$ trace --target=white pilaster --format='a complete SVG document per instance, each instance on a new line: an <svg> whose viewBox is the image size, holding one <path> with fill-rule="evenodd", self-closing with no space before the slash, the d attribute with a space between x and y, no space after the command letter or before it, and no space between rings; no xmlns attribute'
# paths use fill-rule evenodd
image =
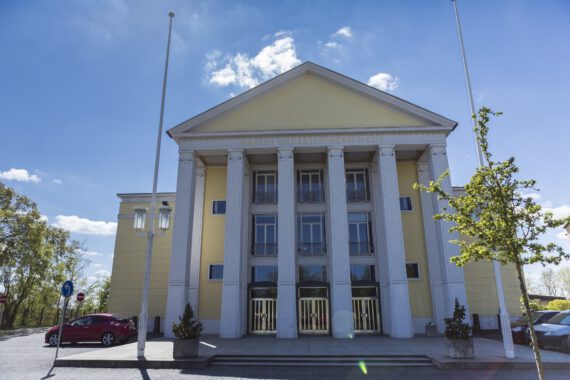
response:
<svg viewBox="0 0 570 380"><path fill-rule="evenodd" d="M224 247L224 265L220 328L220 338L240 338L243 334L243 325L242 285L242 240L243 220L244 164L244 154L242 149L230 149L228 153L226 205Z"/></svg>
<svg viewBox="0 0 570 380"><path fill-rule="evenodd" d="M466 307L467 318L470 319L470 315L467 300L463 270L450 261L451 257L459 255L459 249L457 245L450 243L451 240L457 240L459 235L455 232L450 232L451 223L443 220L438 220L434 223L436 232L436 236L440 249L440 267L442 282L442 286L446 308L446 316L451 316L453 312L455 299L457 298L460 304ZM441 174L445 172L449 168L445 145L433 145L428 148L430 179L437 180ZM432 195L433 209L434 214L440 213L449 205L446 201L437 199L436 195ZM442 187L445 192L452 195L452 187L449 174L442 180Z"/></svg>
<svg viewBox="0 0 570 380"><path fill-rule="evenodd" d="M295 243L295 185L293 148L278 148L278 263L277 319L277 338L297 338L296 295L295 268L295 258L296 254Z"/></svg>
<svg viewBox="0 0 570 380"><path fill-rule="evenodd" d="M198 315L199 278L201 253L202 230L204 203L205 173L205 169L203 164L196 167L196 179L194 205L193 236L191 249L190 266L189 293L189 301L192 306L196 316Z"/></svg>
<svg viewBox="0 0 570 380"><path fill-rule="evenodd" d="M164 327L165 337L172 338L172 324L183 312L185 305L188 301L188 292L190 269L190 256L193 232L194 208L194 198L196 178L196 155L194 151L180 151L178 169L173 231L168 290L166 315Z"/></svg>
<svg viewBox="0 0 570 380"><path fill-rule="evenodd" d="M386 268L384 272L387 278L389 298L390 328L390 336L398 338L408 338L413 337L413 329L408 284L405 268L405 254L399 197L398 180L394 145L380 145L378 150L377 163L379 186L377 193L381 209L376 211L376 215L379 215L382 231L379 244L383 249L379 254L379 265Z"/></svg>
<svg viewBox="0 0 570 380"><path fill-rule="evenodd" d="M330 249L331 277L330 283L331 289L331 309L332 333L335 338L350 338L354 337L352 305L352 295L350 277L350 267L348 237L348 223L346 199L346 183L343 147L328 147L328 180L329 206L331 230L331 245Z"/></svg>
<svg viewBox="0 0 570 380"><path fill-rule="evenodd" d="M436 326L439 333L443 333L445 329L446 305L442 285L440 255L440 250L436 234L436 226L433 218L434 211L432 194L422 191L420 193L425 239L428 262L428 269L430 281L433 315ZM418 162L417 166L419 183L427 187L430 181L429 166L427 161L423 160Z"/></svg>

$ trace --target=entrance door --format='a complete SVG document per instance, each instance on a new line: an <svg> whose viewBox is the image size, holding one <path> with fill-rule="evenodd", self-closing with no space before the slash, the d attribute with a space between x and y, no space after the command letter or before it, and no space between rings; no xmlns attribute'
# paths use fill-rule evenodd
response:
<svg viewBox="0 0 570 380"><path fill-rule="evenodd" d="M276 288L272 287L263 287L259 288L250 288L249 315L249 334L275 334L276 330Z"/></svg>
<svg viewBox="0 0 570 380"><path fill-rule="evenodd" d="M360 333L377 333L381 332L381 322L379 308L379 301L377 287L352 287L352 301L353 313L354 331Z"/></svg>
<svg viewBox="0 0 570 380"><path fill-rule="evenodd" d="M328 288L298 288L298 313L299 333L304 334L328 334L330 321L329 315Z"/></svg>

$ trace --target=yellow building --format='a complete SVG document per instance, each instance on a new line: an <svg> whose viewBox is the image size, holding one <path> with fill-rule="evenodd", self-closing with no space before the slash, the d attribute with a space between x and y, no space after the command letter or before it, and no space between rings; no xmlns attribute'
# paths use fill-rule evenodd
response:
<svg viewBox="0 0 570 380"><path fill-rule="evenodd" d="M439 115L317 65L307 62L285 73L180 124L167 132L180 145L177 193L159 193L152 270L149 307L150 326L154 316L160 316L165 336L172 336L170 327L190 301L207 330L228 339L250 334L272 334L286 339L305 334L328 334L341 339L361 333L374 333L406 338L425 331L425 324L433 322L441 333L444 328L443 319L451 315L455 298L465 305L483 329L497 327L498 307L492 263L474 263L460 269L448 260L458 253L458 248L448 242L456 237L449 231L449 225L432 219L445 205L430 194L416 192L411 186L416 182L427 183L448 169L445 141L457 124ZM109 306L111 312L134 316L140 311L150 194L118 194L121 200ZM502 274L510 314L519 315L519 295L513 268L504 266ZM459 191L447 179L443 184L448 191Z"/></svg>

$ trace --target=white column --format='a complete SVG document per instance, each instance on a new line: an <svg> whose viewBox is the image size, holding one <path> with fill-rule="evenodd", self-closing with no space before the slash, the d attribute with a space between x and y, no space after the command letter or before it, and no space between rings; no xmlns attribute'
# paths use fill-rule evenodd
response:
<svg viewBox="0 0 570 380"><path fill-rule="evenodd" d="M188 285L190 269L190 256L193 231L194 209L194 199L196 176L196 155L194 151L180 151L179 158L173 231L168 290L166 315L164 327L165 337L172 338L172 324L183 312L185 305L188 301Z"/></svg>
<svg viewBox="0 0 570 380"><path fill-rule="evenodd" d="M296 254L295 239L295 185L293 148L278 148L278 263L277 317L277 338L297 338L296 295L295 270L295 258Z"/></svg>
<svg viewBox="0 0 570 380"><path fill-rule="evenodd" d="M449 241L458 239L458 233L448 231L452 225L449 221L438 220L434 223L436 232L436 236L440 250L440 267L443 291L446 307L446 316L452 316L453 312L455 299L457 298L460 304L466 307L467 318L470 319L470 315L468 307L463 270L450 261L451 257L459 255L459 247ZM441 174L449 169L445 146L437 145L433 145L428 148L430 179L437 180ZM448 205L446 201L437 199L436 195L432 195L433 213L441 213ZM442 187L445 192L452 195L452 187L449 174L442 180Z"/></svg>
<svg viewBox="0 0 570 380"><path fill-rule="evenodd" d="M381 235L382 240L379 245L384 249L379 253L380 265L385 266L389 291L390 335L396 338L408 338L413 337L413 329L408 284L405 268L405 254L399 197L398 180L394 145L380 145L378 151L377 164L379 183L378 195L379 197L381 210L376 210L376 214L380 216L380 221L383 231Z"/></svg>
<svg viewBox="0 0 570 380"><path fill-rule="evenodd" d="M445 329L446 305L442 285L440 255L440 250L437 239L435 222L433 218L434 212L432 194L422 191L420 193L424 230L424 234L426 245L432 302L433 314L438 333L443 333ZM427 187L430 181L429 166L428 161L420 160L417 165L419 183Z"/></svg>
<svg viewBox="0 0 570 380"><path fill-rule="evenodd" d="M220 338L238 338L242 336L243 330L243 318L241 297L242 293L242 257L243 203L244 181L244 156L243 149L230 149L228 153L226 205L224 247L224 259L223 282L220 324Z"/></svg>
<svg viewBox="0 0 570 380"><path fill-rule="evenodd" d="M196 177L194 209L193 230L192 236L193 236L191 248L190 267L189 292L189 301L192 306L196 316L198 316L199 284L200 265L201 253L202 230L204 203L205 173L205 169L203 165L199 165L196 169Z"/></svg>
<svg viewBox="0 0 570 380"><path fill-rule="evenodd" d="M335 338L352 338L354 334L353 325L352 300L348 238L348 223L346 199L346 183L343 147L328 147L328 182L329 206L331 229L331 245L330 249L331 277L330 283L331 291L331 299L332 333Z"/></svg>

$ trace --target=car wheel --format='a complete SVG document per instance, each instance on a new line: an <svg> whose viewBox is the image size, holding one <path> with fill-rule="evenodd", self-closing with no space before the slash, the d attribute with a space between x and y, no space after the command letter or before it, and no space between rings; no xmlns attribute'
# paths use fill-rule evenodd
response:
<svg viewBox="0 0 570 380"><path fill-rule="evenodd" d="M53 347L57 346L58 342L58 334L51 334L48 339L48 342L51 347Z"/></svg>
<svg viewBox="0 0 570 380"><path fill-rule="evenodd" d="M107 332L103 334L101 338L101 343L105 346L111 346L115 342L115 338L114 334L110 332Z"/></svg>

